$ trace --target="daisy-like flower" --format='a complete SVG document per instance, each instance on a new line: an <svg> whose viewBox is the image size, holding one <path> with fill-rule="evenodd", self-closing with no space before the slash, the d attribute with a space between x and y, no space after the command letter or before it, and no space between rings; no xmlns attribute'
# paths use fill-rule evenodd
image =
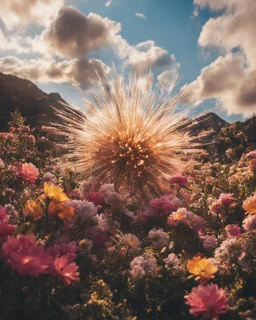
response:
<svg viewBox="0 0 256 320"><path fill-rule="evenodd" d="M248 215L243 221L243 228L248 232L252 231L256 231L256 215Z"/></svg>
<svg viewBox="0 0 256 320"><path fill-rule="evenodd" d="M217 240L215 235L209 235L211 236L207 236L203 237L203 246L205 249L214 248L217 246Z"/></svg>
<svg viewBox="0 0 256 320"><path fill-rule="evenodd" d="M141 256L135 257L132 261L130 267L131 265L131 269L130 273L134 281L141 279L145 276L152 276L156 275L157 271L157 263L155 258L149 253L145 253Z"/></svg>
<svg viewBox="0 0 256 320"><path fill-rule="evenodd" d="M19 175L23 180L28 182L33 183L37 180L39 174L39 170L31 163L26 163L22 164L20 169L19 171Z"/></svg>
<svg viewBox="0 0 256 320"><path fill-rule="evenodd" d="M31 216L34 220L38 220L42 218L44 214L44 211L40 204L37 201L33 200L28 200L24 208L23 213L26 216Z"/></svg>
<svg viewBox="0 0 256 320"><path fill-rule="evenodd" d="M213 279L214 277L214 275L217 271L218 267L212 263L211 259L203 258L199 257L201 256L195 256L195 257L187 262L187 267L188 271L193 275L190 277L196 276L196 280L202 279L200 280Z"/></svg>
<svg viewBox="0 0 256 320"><path fill-rule="evenodd" d="M69 260L67 255L62 255L64 256L56 257L53 263L54 268L57 273L61 278L64 283L69 286L71 283L78 282L80 281L79 274L77 271L79 267L77 266L75 262L69 263Z"/></svg>
<svg viewBox="0 0 256 320"><path fill-rule="evenodd" d="M177 269L179 267L180 261L177 256L173 253L172 253L170 254L169 254L167 258L164 259L165 265L166 268L170 270L173 269Z"/></svg>
<svg viewBox="0 0 256 320"><path fill-rule="evenodd" d="M217 285L213 284L210 284L205 286L200 285L196 288L193 288L190 294L185 296L186 304L190 306L190 314L196 317L202 317L208 319L219 319L220 314L225 314L228 310L227 298L225 290L219 289Z"/></svg>
<svg viewBox="0 0 256 320"><path fill-rule="evenodd" d="M45 182L44 185L44 192L45 196L57 202L63 202L69 200L68 196L64 193L63 189L51 183Z"/></svg>
<svg viewBox="0 0 256 320"><path fill-rule="evenodd" d="M243 203L243 208L246 212L248 214L255 214L256 212L256 191L253 196L247 198Z"/></svg>
<svg viewBox="0 0 256 320"><path fill-rule="evenodd" d="M217 248L214 253L216 261L220 263L225 262L231 260L238 259L243 253L245 249L245 245L241 240L236 237L230 237L221 243L220 247Z"/></svg>
<svg viewBox="0 0 256 320"><path fill-rule="evenodd" d="M140 242L137 236L134 235L129 233L130 234L124 234L126 235L122 236L121 240L121 244L125 246L136 250L139 249L140 245Z"/></svg>
<svg viewBox="0 0 256 320"><path fill-rule="evenodd" d="M162 249L163 247L167 247L169 243L169 235L161 229L157 229L153 228L148 234L148 237L151 241L152 239L152 246L156 249Z"/></svg>

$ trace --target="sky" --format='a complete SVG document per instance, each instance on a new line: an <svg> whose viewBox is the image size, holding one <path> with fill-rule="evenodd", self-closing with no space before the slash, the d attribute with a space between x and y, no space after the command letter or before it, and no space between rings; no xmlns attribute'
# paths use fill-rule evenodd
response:
<svg viewBox="0 0 256 320"><path fill-rule="evenodd" d="M143 74L148 73L152 76L156 90L162 88L173 77L178 75L180 79L176 90L189 86L190 90L185 102L192 106L196 105L198 113L205 110L213 111L228 122L246 119L256 113L256 44L254 36L256 32L256 0L100 0L2 0L0 6L0 72L9 73L31 80L41 89L46 92L59 92L65 100L78 106L83 106L81 90L85 91L93 86L95 79L95 70L104 78L109 78L115 65L117 72Z"/></svg>

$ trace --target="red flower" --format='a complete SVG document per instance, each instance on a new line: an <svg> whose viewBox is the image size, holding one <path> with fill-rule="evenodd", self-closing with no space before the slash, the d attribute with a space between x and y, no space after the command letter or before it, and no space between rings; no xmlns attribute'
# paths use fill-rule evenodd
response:
<svg viewBox="0 0 256 320"><path fill-rule="evenodd" d="M79 267L77 266L75 262L69 263L69 260L67 255L63 255L65 256L56 257L53 263L53 265L57 273L58 274L62 277L61 278L66 285L70 285L73 282L78 282L80 281L79 274L77 271Z"/></svg>

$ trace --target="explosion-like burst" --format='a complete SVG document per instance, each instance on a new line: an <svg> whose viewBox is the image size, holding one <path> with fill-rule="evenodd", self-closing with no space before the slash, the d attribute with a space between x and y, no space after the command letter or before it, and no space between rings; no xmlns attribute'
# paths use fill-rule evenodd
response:
<svg viewBox="0 0 256 320"><path fill-rule="evenodd" d="M153 89L153 83L149 74L141 78L134 76L129 78L127 82L120 76L108 82L99 79L95 84L95 88L88 93L85 99L86 110L81 113L71 107L56 111L65 124L53 124L55 133L66 136L67 140L65 145L69 152L66 156L67 160L71 161L76 170L83 179L91 179L102 183L109 182L114 183L117 188L128 187L148 198L158 195L167 190L170 176L181 172L189 158L188 154L193 153L198 146L184 128L189 123L186 111L177 111L177 106L179 106L185 95L184 90L171 99L171 93L175 84L175 79L158 95Z"/></svg>

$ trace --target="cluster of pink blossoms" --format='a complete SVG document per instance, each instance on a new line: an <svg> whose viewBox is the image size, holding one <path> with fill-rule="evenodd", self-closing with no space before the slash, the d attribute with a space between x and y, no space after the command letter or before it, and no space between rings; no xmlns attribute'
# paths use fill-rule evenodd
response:
<svg viewBox="0 0 256 320"><path fill-rule="evenodd" d="M70 260L74 260L75 256L75 247L73 243L66 245L54 246L45 250L43 246L37 245L35 235L23 235L21 234L16 237L8 237L8 240L3 245L2 250L4 259L16 272L23 276L28 275L35 277L37 277L42 274L49 274L55 276L59 276L65 284L69 285L73 282L79 281L79 274L77 271L78 268L75 262L70 263Z"/></svg>

